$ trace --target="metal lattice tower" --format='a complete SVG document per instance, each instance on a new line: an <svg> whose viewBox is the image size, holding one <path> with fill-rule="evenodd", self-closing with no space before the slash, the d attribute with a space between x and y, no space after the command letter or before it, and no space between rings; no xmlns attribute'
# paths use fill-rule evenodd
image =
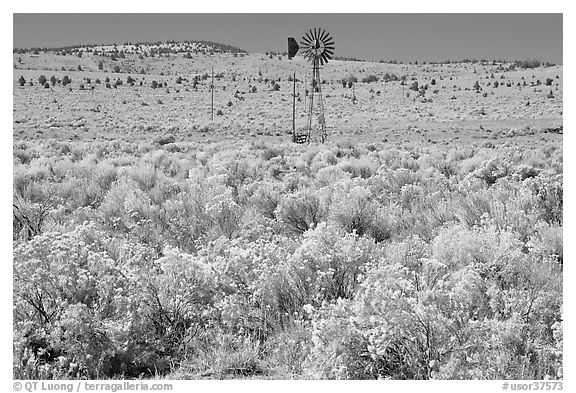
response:
<svg viewBox="0 0 576 393"><path fill-rule="evenodd" d="M310 100L308 111L307 134L303 135L296 135L294 130L293 142L301 143L312 140L313 120L315 114L314 107L314 98L316 94L318 98L317 108L318 116L318 122L320 126L319 139L323 144L327 139L327 134L325 122L324 104L321 90L322 81L320 75L321 66L328 62L333 56L335 47L333 39L328 32L321 28L315 28L304 34L299 46L294 38L288 38L289 53L287 57L292 58L302 46L302 53L305 58L312 63L313 70L311 79Z"/></svg>

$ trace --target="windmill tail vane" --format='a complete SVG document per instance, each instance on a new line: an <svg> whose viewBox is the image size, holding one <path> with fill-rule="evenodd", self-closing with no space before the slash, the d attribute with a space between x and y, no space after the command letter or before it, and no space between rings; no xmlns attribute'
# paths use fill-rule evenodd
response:
<svg viewBox="0 0 576 393"><path fill-rule="evenodd" d="M288 57L293 58L302 48L302 55L311 63L313 68L310 93L310 103L308 113L307 134L303 135L296 135L294 130L293 140L299 143L310 142L312 138L312 120L314 116L314 96L316 92L318 96L317 106L319 110L318 121L320 125L320 140L323 144L327 140L327 135L325 125L325 120L323 100L321 88L320 67L328 62L328 60L333 58L335 47L334 40L328 32L322 28L314 28L305 33L299 44L293 37L288 37Z"/></svg>

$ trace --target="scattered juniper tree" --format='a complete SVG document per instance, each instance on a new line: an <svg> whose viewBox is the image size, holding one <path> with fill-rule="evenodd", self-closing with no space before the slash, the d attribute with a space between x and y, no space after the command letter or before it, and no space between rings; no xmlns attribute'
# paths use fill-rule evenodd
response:
<svg viewBox="0 0 576 393"><path fill-rule="evenodd" d="M473 86L473 89L477 92L479 92L481 89L480 85L478 81L476 81Z"/></svg>

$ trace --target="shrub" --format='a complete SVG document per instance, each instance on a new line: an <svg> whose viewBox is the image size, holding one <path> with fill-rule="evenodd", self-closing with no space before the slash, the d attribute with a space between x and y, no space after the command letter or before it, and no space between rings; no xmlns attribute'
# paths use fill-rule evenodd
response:
<svg viewBox="0 0 576 393"><path fill-rule="evenodd" d="M495 159L485 161L476 169L471 173L471 177L476 177L485 181L488 185L492 185L500 178L506 177L509 173L510 170L508 165L500 160Z"/></svg>
<svg viewBox="0 0 576 393"><path fill-rule="evenodd" d="M274 213L278 220L288 226L289 229L297 233L302 233L315 226L322 220L325 214L322 209L318 197L311 193L306 191L301 191L294 194L289 194L282 199Z"/></svg>
<svg viewBox="0 0 576 393"><path fill-rule="evenodd" d="M161 146L176 142L176 138L171 134L167 134L165 135L159 136L154 139L154 143L159 145Z"/></svg>
<svg viewBox="0 0 576 393"><path fill-rule="evenodd" d="M372 74L362 79L362 83L369 83L378 82L379 78L375 75L372 75Z"/></svg>
<svg viewBox="0 0 576 393"><path fill-rule="evenodd" d="M153 263L158 267L154 273L142 277L142 305L139 311L143 318L141 330L149 351L155 353L166 362L171 359L178 360L185 354L193 350L187 346L199 332L210 323L209 315L213 310L214 292L217 288L214 274L211 268L191 255L179 252L177 249L165 248L163 257ZM170 368L168 363L165 368Z"/></svg>
<svg viewBox="0 0 576 393"><path fill-rule="evenodd" d="M69 234L51 233L40 236L14 249L14 280L15 284L14 305L16 311L14 315L15 331L22 329L29 333L21 337L15 348L15 359L22 365L34 363L36 372L45 374L29 375L34 378L43 377L83 377L94 378L105 375L112 376L106 368L113 354L121 351L123 336L122 329L127 326L123 320L128 314L127 299L121 294L129 285L121 269L103 250L100 241L106 238L94 228L93 223L80 226ZM64 368L59 368L60 356L64 356ZM26 370L16 369L15 374Z"/></svg>
<svg viewBox="0 0 576 393"><path fill-rule="evenodd" d="M372 240L350 233L343 233L340 229L322 222L316 227L306 232L302 243L295 251L290 261L291 265L291 275L299 288L304 291L302 300L316 306L339 299L349 299L353 297L360 282L370 268L376 264L379 255Z"/></svg>
<svg viewBox="0 0 576 393"><path fill-rule="evenodd" d="M539 214L544 221L548 223L563 223L563 177L561 174L555 175L551 175L548 173L541 173L540 175L532 179L530 179L527 185L537 197L539 210L540 208Z"/></svg>
<svg viewBox="0 0 576 393"><path fill-rule="evenodd" d="M159 225L161 224L163 237L186 252L197 252L198 241L206 237L212 226L212 221L206 209L206 198L203 192L194 186L189 189L184 191L162 203L161 207L165 214L157 217Z"/></svg>
<svg viewBox="0 0 576 393"><path fill-rule="evenodd" d="M26 83L26 82L25 78L22 76L21 75L18 81L20 86L24 86Z"/></svg>
<svg viewBox="0 0 576 393"><path fill-rule="evenodd" d="M337 191L333 197L333 201L330 207L330 219L334 222L341 228L347 232L351 233L355 233L360 236L365 235L372 235L376 236L378 241L384 240L385 238L389 238L390 234L382 231L380 227L376 233L375 221L378 216L379 204L371 198L369 192L360 186L346 190Z"/></svg>
<svg viewBox="0 0 576 393"><path fill-rule="evenodd" d="M47 80L45 76L44 75L40 75L40 77L38 79L39 84L43 86L46 82Z"/></svg>

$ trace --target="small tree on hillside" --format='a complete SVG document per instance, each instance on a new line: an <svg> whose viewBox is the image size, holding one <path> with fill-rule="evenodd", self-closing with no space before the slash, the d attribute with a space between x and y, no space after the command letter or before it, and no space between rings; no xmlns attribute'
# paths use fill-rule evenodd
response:
<svg viewBox="0 0 576 393"><path fill-rule="evenodd" d="M99 70L103 70L104 66L103 62L101 59L98 64L98 68Z"/></svg>
<svg viewBox="0 0 576 393"><path fill-rule="evenodd" d="M476 81L473 86L473 89L477 92L479 92L481 88L479 83L480 82Z"/></svg>
<svg viewBox="0 0 576 393"><path fill-rule="evenodd" d="M42 85L44 85L46 83L47 79L44 75L40 75L39 80L38 78L38 82Z"/></svg>
<svg viewBox="0 0 576 393"><path fill-rule="evenodd" d="M18 81L20 86L24 86L26 83L26 82L25 78L22 76L21 75Z"/></svg>

